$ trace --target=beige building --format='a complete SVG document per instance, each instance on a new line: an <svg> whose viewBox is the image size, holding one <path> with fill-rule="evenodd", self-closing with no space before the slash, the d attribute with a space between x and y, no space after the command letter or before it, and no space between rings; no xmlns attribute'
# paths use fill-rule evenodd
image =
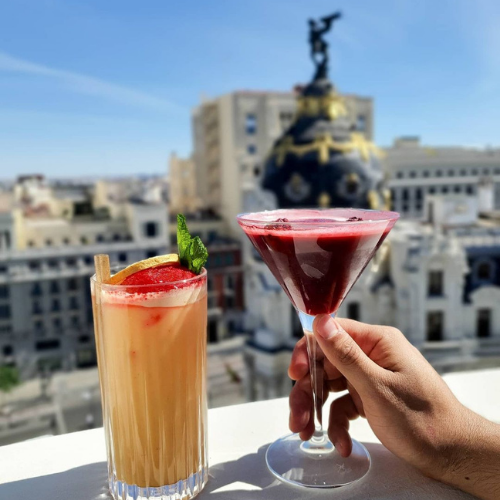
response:
<svg viewBox="0 0 500 500"><path fill-rule="evenodd" d="M169 205L171 213L192 213L201 208L201 201L198 195L197 180L195 163L192 158L183 159L173 153L170 158L169 165L170 194L169 201Z"/></svg>
<svg viewBox="0 0 500 500"><path fill-rule="evenodd" d="M484 212L500 208L500 149L487 149L459 147L431 147L421 144L419 137L403 137L395 140L393 146L386 149L385 163L389 186L392 192L393 208L407 218L423 220L425 213L426 200L429 196L440 195L455 195L477 196L480 203L479 209Z"/></svg>
<svg viewBox="0 0 500 500"><path fill-rule="evenodd" d="M256 184L260 182L264 162L274 142L293 122L296 109L296 95L292 92L272 92L236 91L202 103L193 110L192 123L194 151L193 156L196 174L198 194L203 207L209 208L226 219L229 227L235 234L238 230L234 217L243 210L245 196L255 191ZM373 134L373 99L345 94L344 99L348 113L348 119L351 125L371 139Z"/></svg>

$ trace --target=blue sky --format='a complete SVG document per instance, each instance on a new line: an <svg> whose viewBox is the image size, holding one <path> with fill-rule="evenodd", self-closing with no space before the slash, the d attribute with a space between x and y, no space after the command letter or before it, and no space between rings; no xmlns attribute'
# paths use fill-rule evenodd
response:
<svg viewBox="0 0 500 500"><path fill-rule="evenodd" d="M308 19L342 9L344 17L329 36L333 61L331 76L340 91L374 96L376 143L387 146L396 135L420 135L428 145L500 145L500 2L493 0L352 0L348 1L246 0L144 0L5 0L0 3L0 178L11 177L22 173L41 172L51 176L110 175L164 172L172 150L183 156L191 151L190 111L203 95L214 96L237 89L288 90L295 84L307 82L313 72L306 43Z"/></svg>

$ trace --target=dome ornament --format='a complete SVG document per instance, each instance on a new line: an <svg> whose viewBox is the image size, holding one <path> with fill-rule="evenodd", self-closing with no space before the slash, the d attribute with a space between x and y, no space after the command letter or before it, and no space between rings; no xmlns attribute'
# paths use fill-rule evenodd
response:
<svg viewBox="0 0 500 500"><path fill-rule="evenodd" d="M330 31L334 21L341 18L341 12L335 12L337 13L322 18L318 21L311 19L309 21L309 40L311 51L311 57L316 67L316 71L314 76L314 80L326 79L328 74L328 64L329 60L328 47L328 43L324 40L323 35Z"/></svg>

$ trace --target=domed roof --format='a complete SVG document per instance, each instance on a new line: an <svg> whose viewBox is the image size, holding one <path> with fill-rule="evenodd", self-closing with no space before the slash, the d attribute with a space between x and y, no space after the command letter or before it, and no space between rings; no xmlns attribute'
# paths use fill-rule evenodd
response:
<svg viewBox="0 0 500 500"><path fill-rule="evenodd" d="M317 68L314 80L302 90L297 99L297 111L294 122L275 143L266 162L262 185L264 189L274 192L281 208L327 206L365 208L382 208L390 203L388 191L384 188L382 167L379 160L380 152L374 144L366 140L362 133L353 130L347 117L347 111L342 98L336 91L326 76L327 55L323 53L324 57L320 64L316 62Z"/></svg>

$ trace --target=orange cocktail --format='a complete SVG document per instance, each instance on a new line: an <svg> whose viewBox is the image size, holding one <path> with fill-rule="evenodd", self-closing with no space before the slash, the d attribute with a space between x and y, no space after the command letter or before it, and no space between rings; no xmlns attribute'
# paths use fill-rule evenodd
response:
<svg viewBox="0 0 500 500"><path fill-rule="evenodd" d="M103 398L104 424L107 440L111 492L118 498L137 499L153 497L184 499L192 498L202 489L207 479L206 418L207 413L206 392L206 333L207 311L206 271L178 280L180 269L163 267L144 280L138 272L138 278L125 280L123 284L113 285L92 281L93 288L99 368Z"/></svg>

